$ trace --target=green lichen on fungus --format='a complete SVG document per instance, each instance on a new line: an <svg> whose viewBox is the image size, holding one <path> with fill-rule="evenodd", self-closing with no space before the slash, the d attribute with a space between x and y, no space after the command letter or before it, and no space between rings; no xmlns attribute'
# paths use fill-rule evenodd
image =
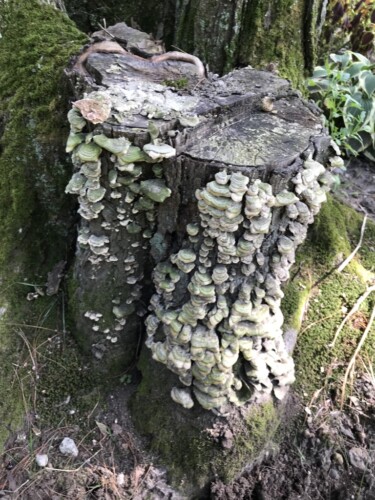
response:
<svg viewBox="0 0 375 500"><path fill-rule="evenodd" d="M131 404L131 409L136 427L142 434L150 437L152 450L159 456L160 461L168 466L169 480L183 491L190 494L205 486L210 479L218 477L227 482L231 481L240 473L244 466L257 456L267 443L271 442L278 428L279 420L273 403L269 402L250 410L245 421L238 421L232 448L228 449L222 447L219 440L214 440L207 430L212 423L211 413L198 408L197 403L191 410L183 409L171 400L169 393L173 377L165 368L161 368L149 357L149 353L144 348L138 366L142 373L143 379Z"/></svg>
<svg viewBox="0 0 375 500"><path fill-rule="evenodd" d="M285 327L296 327L300 330L294 356L296 364L297 387L309 393L328 383L336 384L342 376L363 332L364 326L369 317L374 299L370 296L361 307L356 320L349 321L342 331L333 349L329 346L341 321L367 287L370 279L374 277L375 265L374 251L375 245L375 224L368 220L363 242L357 255L341 274L334 271L335 267L348 256L358 243L363 217L353 210L330 197L324 205L309 233L308 239L299 251L297 261L291 273L292 279L284 289L285 296L282 302L282 307L285 318ZM361 353L364 359L374 363L375 355L375 328L373 327L365 343ZM302 326L295 320L299 315L301 304L307 307Z"/></svg>
<svg viewBox="0 0 375 500"><path fill-rule="evenodd" d="M76 53L87 39L63 13L36 1L11 0L0 4L0 93L0 221L0 262L1 276L0 307L5 307L8 311L2 319L0 338L0 362L2 383L0 387L0 421L11 419L13 428L20 424L23 405L19 403L17 379L14 368L10 363L16 359L23 344L15 328L11 328L8 322L17 323L40 324L42 311L36 312L39 307L48 307L45 299L30 303L25 300L26 293L34 290L18 283L23 282L45 284L47 274L58 261L66 258L69 217L65 217L71 203L63 193L70 171L64 151L66 134L65 119L67 99L62 76L70 56ZM32 336L32 330L28 328L24 331L27 336ZM0 438L0 444L6 432L2 427L3 433Z"/></svg>

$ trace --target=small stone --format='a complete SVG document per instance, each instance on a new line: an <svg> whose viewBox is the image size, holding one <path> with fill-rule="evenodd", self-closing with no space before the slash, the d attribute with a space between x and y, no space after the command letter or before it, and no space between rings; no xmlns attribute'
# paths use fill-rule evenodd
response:
<svg viewBox="0 0 375 500"><path fill-rule="evenodd" d="M230 449L232 448L234 443L233 440L234 437L232 432L228 429L224 432L224 434L221 443L223 447L223 448Z"/></svg>
<svg viewBox="0 0 375 500"><path fill-rule="evenodd" d="M349 450L348 454L349 456L349 460L352 466L364 471L367 467L369 460L369 455L367 451L365 449L357 447L354 447Z"/></svg>
<svg viewBox="0 0 375 500"><path fill-rule="evenodd" d="M67 438L64 438L59 447L60 452L64 455L68 456L77 457L79 452L77 447L74 441L70 438L66 437Z"/></svg>
<svg viewBox="0 0 375 500"><path fill-rule="evenodd" d="M112 423L111 429L114 435L120 435L123 431L122 427L119 424L115 423L113 425Z"/></svg>
<svg viewBox="0 0 375 500"><path fill-rule="evenodd" d="M339 480L340 478L340 474L338 470L333 468L332 468L329 473L330 477L334 480Z"/></svg>
<svg viewBox="0 0 375 500"><path fill-rule="evenodd" d="M120 473L117 475L117 479L116 481L118 486L124 486L125 482L125 477L124 473Z"/></svg>
<svg viewBox="0 0 375 500"><path fill-rule="evenodd" d="M48 456L45 454L37 454L35 458L36 462L39 467L46 467L48 463Z"/></svg>
<svg viewBox="0 0 375 500"><path fill-rule="evenodd" d="M22 444L26 442L27 438L27 436L25 432L21 432L17 434L16 440L16 444Z"/></svg>
<svg viewBox="0 0 375 500"><path fill-rule="evenodd" d="M333 454L333 459L337 464L342 465L344 464L344 459L342 455L339 453L337 452Z"/></svg>

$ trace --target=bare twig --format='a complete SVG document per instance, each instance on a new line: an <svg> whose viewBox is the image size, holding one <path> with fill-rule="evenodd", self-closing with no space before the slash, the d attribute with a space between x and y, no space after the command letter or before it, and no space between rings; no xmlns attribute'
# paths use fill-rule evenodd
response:
<svg viewBox="0 0 375 500"><path fill-rule="evenodd" d="M303 329L299 332L299 335L301 335L308 330L316 325L326 321L327 320L336 316L341 313L337 312L335 312L335 313L324 317L309 324Z"/></svg>
<svg viewBox="0 0 375 500"><path fill-rule="evenodd" d="M34 357L31 346L28 340L25 335L22 331L16 333L20 336L27 348L32 362L32 367L36 374L37 376L38 374L38 367L36 357Z"/></svg>
<svg viewBox="0 0 375 500"><path fill-rule="evenodd" d="M343 408L344 402L347 383L350 374L354 368L355 364L356 358L360 351L371 329L375 316L375 306L374 306L368 323L364 333L363 333L355 351L349 363L345 373L344 378L342 389L341 400L341 409Z"/></svg>
<svg viewBox="0 0 375 500"><path fill-rule="evenodd" d="M116 37L107 30L103 25L99 23L99 27L108 35L113 39L116 39ZM105 21L104 18L103 21Z"/></svg>
<svg viewBox="0 0 375 500"><path fill-rule="evenodd" d="M362 225L361 229L360 238L358 244L351 254L343 261L339 267L338 266L337 272L342 272L345 268L350 262L356 254L361 247L365 230L367 218L367 214L365 214Z"/></svg>
<svg viewBox="0 0 375 500"><path fill-rule="evenodd" d="M53 329L40 326L36 325L26 324L20 323L6 322L1 323L8 326L13 326L22 327L39 329L56 333L63 333L56 329Z"/></svg>
<svg viewBox="0 0 375 500"><path fill-rule="evenodd" d="M187 52L180 48L176 46L172 45L171 47L177 50L178 51L183 52L181 53L186 53L187 55Z"/></svg>
<svg viewBox="0 0 375 500"><path fill-rule="evenodd" d="M102 449L99 449L91 456L83 462L82 463L81 465L74 469L62 469L50 467L49 466L45 467L45 470L52 471L62 472L69 473L74 473L79 471L83 468L85 464L89 463L94 457L102 451Z"/></svg>
<svg viewBox="0 0 375 500"><path fill-rule="evenodd" d="M341 331L347 322L358 310L360 306L375 289L375 285L372 285L362 294L349 312L345 317L337 329L332 342L329 346L329 347L333 348L338 337Z"/></svg>

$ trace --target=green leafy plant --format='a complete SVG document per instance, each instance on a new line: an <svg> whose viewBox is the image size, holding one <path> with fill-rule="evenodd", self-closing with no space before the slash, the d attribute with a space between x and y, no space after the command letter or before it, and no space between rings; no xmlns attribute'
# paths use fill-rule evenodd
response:
<svg viewBox="0 0 375 500"><path fill-rule="evenodd" d="M337 144L345 149L347 153L355 155L361 153L375 162L375 64L361 54L348 51L342 54L331 54L325 65L316 67L313 75L308 84L311 95L324 111L330 133Z"/></svg>

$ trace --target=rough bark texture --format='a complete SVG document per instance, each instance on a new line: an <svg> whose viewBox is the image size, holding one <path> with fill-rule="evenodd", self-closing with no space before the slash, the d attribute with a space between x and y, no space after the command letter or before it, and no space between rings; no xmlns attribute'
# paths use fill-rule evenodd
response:
<svg viewBox="0 0 375 500"><path fill-rule="evenodd" d="M165 291L158 277L182 249L191 248L200 255L199 274L211 273L211 265L200 253L209 233L191 237L185 228L208 220L200 212L196 189L204 190L218 173L227 172L253 186L255 181L266 183L278 201L257 256L258 264L252 269L249 262L235 257L228 263L232 285L220 292L232 305L240 297L244 284L256 281L259 286L269 273L277 273L272 260L290 223L289 216L281 199L307 167L306 159L311 155L320 160L326 156L329 140L322 128L320 120L290 87L288 82L269 73L246 69L236 71L221 79L213 78L199 83L195 65L174 61L155 63L127 54L90 53L85 67L91 76L76 80L77 98L84 87L87 96L76 106L83 112L80 117L75 110L70 117L73 142L82 133L72 151L76 172L68 186L68 192L79 194L81 221L75 263L75 280L70 299L75 306L77 323L80 333L92 347L100 367L107 370L115 364L129 362L137 347L145 310L154 286L156 293L151 302L155 320L162 322L165 311L181 311L189 298L192 270L180 263L179 284ZM181 482L180 487L190 494L196 493L216 474L227 479L238 473L245 464L259 454L277 426L280 413L270 397L272 382L266 391L260 382L254 383L255 391L247 386L237 395L229 387L234 379L226 367L229 383L221 389L218 397L206 394L203 386L194 382L194 394L205 409L226 406L226 416L214 416L198 407L191 411L177 406L168 397L178 381L177 376L151 360L148 351L142 353L141 369L144 379L132 405L136 423L142 432L151 436L154 449L161 454L177 482L183 479L187 460L191 476L189 484ZM173 341L168 361L160 359L153 329L148 329L148 346L153 350L153 358L163 362L183 379L185 374L172 364ZM225 390L230 392L229 400L249 399L253 391L252 403L239 410L227 404ZM311 206L304 224L311 223L321 202L301 197ZM96 121L87 109L95 101L106 116ZM126 151L114 153L115 139L126 138ZM249 226L233 229L238 243ZM165 335L168 350L168 322L158 339ZM280 391L285 394L281 381L275 393L281 400ZM246 369L247 361L239 360L238 370ZM219 247L217 263L226 262ZM286 269L294 259L292 252L285 262ZM158 262L157 272L151 282L151 271ZM280 282L288 278L287 270L280 275ZM157 310L164 299L166 310ZM303 241L304 230L297 240ZM185 88L177 90L182 81ZM177 432L179 441L172 439Z"/></svg>
<svg viewBox="0 0 375 500"><path fill-rule="evenodd" d="M271 63L279 69L281 75L291 79L294 84L301 83L305 70L310 71L315 63L315 53L318 40L317 30L321 22L322 0L274 0L267 2L256 0L217 1L213 0L182 0L178 2L164 1L152 2L145 0L138 2L112 2L108 0L93 1L85 7L85 2L66 1L68 12L83 30L92 31L98 28L98 23L102 23L102 18L106 18L108 24L123 21L133 23L158 38L162 38L168 49L173 45L196 55L209 65L211 71L220 73L227 72L236 67L250 65L262 68Z"/></svg>
<svg viewBox="0 0 375 500"><path fill-rule="evenodd" d="M172 141L177 150L177 162L165 161L164 175L173 194L158 210L158 227L151 241L152 254L157 262L170 253L170 246L183 238L186 224L196 219L198 215L194 195L196 188L204 186L220 168L230 165L243 171L252 179L258 178L271 183L277 192L285 188L302 163L296 159L309 147L311 137L321 130L319 121L290 89L288 82L272 74L246 70L235 72L224 79L202 83L196 88L195 65L173 61L155 64L131 55L92 53L85 66L95 80L86 80L85 89L102 88L121 107L128 97L134 104L138 98L117 92L119 83L129 92L139 92L141 88L147 90L147 83L160 86L150 92L172 102L176 95L178 100L174 108L182 110L182 105L192 117L197 115L202 124L193 129L180 127ZM81 338L96 351L96 356L100 359L109 346L105 335L124 330L113 322L113 301L122 303L131 302L131 291L136 301L140 299L139 281L145 279L149 284L151 267L147 265L150 247L139 231L129 235L128 220L137 223L136 231L147 229L147 220L143 212L133 214L134 208L122 198L130 195L128 186L117 186L113 195L107 178L113 165L105 154L102 161L102 177L107 194L103 202L106 206L101 215L88 223L86 234L109 237L109 250L105 264L96 267L105 257L90 258L90 251L79 252L76 258L73 288L78 285L72 300L75 309ZM102 131L105 135L114 137L125 136L134 146L143 147L149 140L147 111L133 112L130 105L130 112L116 113L106 122L95 128L95 133ZM128 317L126 327L127 336L121 335L118 340L125 342L120 358L124 364L124 352L129 363L133 357L140 329L135 310L131 312L132 320ZM163 137L167 137L168 130L175 129L181 111L164 111L163 119L153 120ZM275 108L277 114L263 112L261 99L266 95L276 99ZM166 82L178 84L182 78L189 89L177 91L159 83ZM152 173L151 165L141 163L142 179L150 178ZM99 329L97 320L85 319L90 310L102 314ZM152 115L161 114L155 103L150 106ZM105 356L114 364L113 349ZM119 215L116 211L120 202L125 213ZM115 341L115 352L120 352ZM134 321L134 327L130 326L129 321ZM135 308L128 304L129 311ZM189 85L189 74L193 81Z"/></svg>

